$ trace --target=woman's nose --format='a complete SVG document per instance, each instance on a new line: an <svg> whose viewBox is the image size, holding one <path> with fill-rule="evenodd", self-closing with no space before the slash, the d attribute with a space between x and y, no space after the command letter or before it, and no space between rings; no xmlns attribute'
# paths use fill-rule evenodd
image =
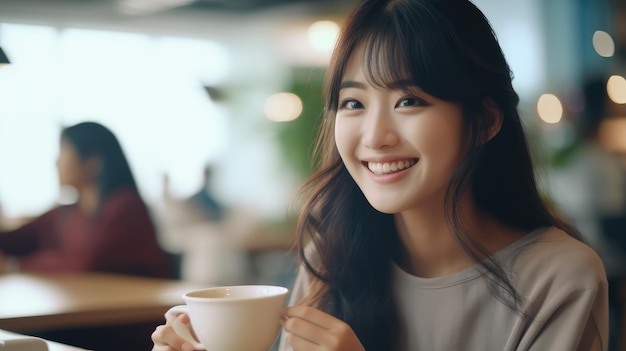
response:
<svg viewBox="0 0 626 351"><path fill-rule="evenodd" d="M379 111L371 111L367 116L364 125L363 123L362 140L363 144L368 148L373 149L383 149L395 146L399 142L399 137L393 121L390 116Z"/></svg>

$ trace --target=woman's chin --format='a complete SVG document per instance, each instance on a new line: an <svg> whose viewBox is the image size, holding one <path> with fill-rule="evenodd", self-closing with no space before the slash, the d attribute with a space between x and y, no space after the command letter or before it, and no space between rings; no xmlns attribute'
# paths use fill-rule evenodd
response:
<svg viewBox="0 0 626 351"><path fill-rule="evenodd" d="M397 201L390 200L388 201L383 201L379 200L373 201L368 200L368 201L373 208L378 211L385 214L394 214L398 213L402 210L398 205Z"/></svg>

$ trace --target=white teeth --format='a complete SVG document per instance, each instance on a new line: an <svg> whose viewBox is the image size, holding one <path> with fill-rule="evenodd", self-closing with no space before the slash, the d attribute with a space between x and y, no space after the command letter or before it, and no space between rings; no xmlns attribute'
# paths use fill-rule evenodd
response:
<svg viewBox="0 0 626 351"><path fill-rule="evenodd" d="M415 164L415 160L404 160L406 161L387 162L383 163L373 162L367 162L368 169L372 172L376 174L386 174L394 172L408 168Z"/></svg>

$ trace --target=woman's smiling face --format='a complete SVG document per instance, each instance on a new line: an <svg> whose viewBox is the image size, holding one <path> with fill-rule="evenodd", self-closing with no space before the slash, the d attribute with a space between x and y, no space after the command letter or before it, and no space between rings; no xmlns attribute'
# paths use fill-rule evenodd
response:
<svg viewBox="0 0 626 351"><path fill-rule="evenodd" d="M443 204L446 187L463 153L463 117L460 105L435 98L406 82L390 82L389 88L374 86L367 79L367 69L363 61L363 46L353 52L344 73L339 94L339 103L335 123L335 139L337 148L347 169L372 206L383 213L396 213L420 207Z"/></svg>

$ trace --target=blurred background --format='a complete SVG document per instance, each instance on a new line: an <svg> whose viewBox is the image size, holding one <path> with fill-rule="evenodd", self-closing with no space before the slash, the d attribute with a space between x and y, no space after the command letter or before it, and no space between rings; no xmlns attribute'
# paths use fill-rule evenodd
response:
<svg viewBox="0 0 626 351"><path fill-rule="evenodd" d="M322 105L321 92L324 71L341 22L354 0L0 0L0 46L11 64L0 66L0 227L13 227L59 203L72 203L73 190L59 188L54 164L59 150L58 134L62 127L87 120L100 122L112 129L119 138L133 168L141 193L153 212L163 247L180 259L180 279L211 283L250 281L290 284L296 268L289 249L293 236L293 220L289 209L292 193L310 171L308 157ZM491 21L514 74L514 85L521 97L521 111L539 169L539 179L546 197L581 230L602 256L610 278L621 282L624 275L626 212L626 0L474 0Z"/></svg>

